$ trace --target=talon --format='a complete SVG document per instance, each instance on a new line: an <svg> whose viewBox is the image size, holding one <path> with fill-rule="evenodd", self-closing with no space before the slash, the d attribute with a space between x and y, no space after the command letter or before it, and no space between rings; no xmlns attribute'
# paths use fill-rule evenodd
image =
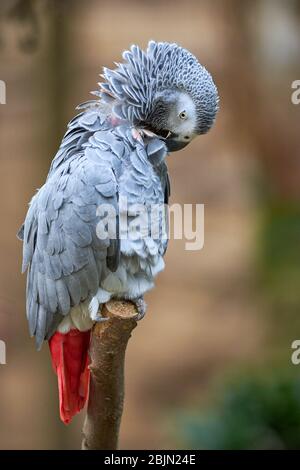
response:
<svg viewBox="0 0 300 470"><path fill-rule="evenodd" d="M136 320L139 321L143 319L146 313L147 305L143 298L141 296L140 298L134 299L131 301L135 304L138 311L138 314Z"/></svg>
<svg viewBox="0 0 300 470"><path fill-rule="evenodd" d="M136 321L139 321L143 319L145 315L145 313L141 314L142 313L139 313L136 319Z"/></svg>
<svg viewBox="0 0 300 470"><path fill-rule="evenodd" d="M103 317L101 315L97 315L95 319L94 317L94 321L98 323L100 323L105 322L109 320L109 318Z"/></svg>
<svg viewBox="0 0 300 470"><path fill-rule="evenodd" d="M101 314L101 310L102 310L103 309L98 310L97 314L93 317L93 320L98 323L105 322L109 320L109 318L105 317L104 318Z"/></svg>

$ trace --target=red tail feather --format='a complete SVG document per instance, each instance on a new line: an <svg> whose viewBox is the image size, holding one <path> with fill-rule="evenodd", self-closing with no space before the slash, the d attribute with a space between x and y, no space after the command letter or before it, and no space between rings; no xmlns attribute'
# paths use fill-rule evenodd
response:
<svg viewBox="0 0 300 470"><path fill-rule="evenodd" d="M89 362L88 352L90 340L90 331L81 332L76 329L72 329L66 334L56 332L49 341L49 345L51 354L53 367L58 377L59 398L60 406L60 417L65 424L69 423L74 415L80 411L84 406L88 395L89 379L90 374L88 366Z"/></svg>

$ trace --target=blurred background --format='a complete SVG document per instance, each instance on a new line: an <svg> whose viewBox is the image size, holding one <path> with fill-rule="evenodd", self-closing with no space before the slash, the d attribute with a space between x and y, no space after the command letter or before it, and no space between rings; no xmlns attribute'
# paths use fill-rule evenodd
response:
<svg viewBox="0 0 300 470"><path fill-rule="evenodd" d="M127 350L126 367L126 399L120 439L121 449L220 448L300 448L300 367L291 363L291 343L300 337L300 143L299 129L300 107L291 103L292 82L300 78L300 1L292 0L174 0L170 1L104 0L0 0L0 79L6 82L7 104L0 105L0 210L1 216L0 271L0 338L7 344L7 364L0 367L0 449L73 449L80 447L83 412L66 428L59 420L56 376L52 372L47 344L39 354L28 334L25 312L25 277L20 274L22 246L15 235L24 218L29 200L44 181L51 161L77 104L89 98L89 91L95 89L103 65L110 67L133 42L145 47L149 39L177 42L193 52L212 74L220 92L220 111L212 131L168 159L172 188L171 203L205 203L205 245L203 251L193 252L184 250L184 241L171 240L166 258L166 269L158 278L155 290L147 295L148 313L134 333Z"/></svg>

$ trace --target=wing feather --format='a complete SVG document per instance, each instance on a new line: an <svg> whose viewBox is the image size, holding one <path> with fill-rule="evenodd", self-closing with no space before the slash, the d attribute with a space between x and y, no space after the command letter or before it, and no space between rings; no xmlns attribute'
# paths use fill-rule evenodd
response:
<svg viewBox="0 0 300 470"><path fill-rule="evenodd" d="M97 225L102 222L97 214L97 207L102 204L112 204L118 219L118 187L113 165L116 158L115 152L124 153L122 145L109 133L101 133L101 142L91 138L92 144L88 144L88 138L91 134L91 127L96 125L97 116L92 112L83 119L82 115L71 122L71 130L67 134L57 155L52 164L48 178L45 184L32 199L24 224L19 233L23 240L23 270L28 269L27 278L27 316L31 335L35 335L38 348L40 348L44 339L51 336L64 315L68 314L71 307L91 298L98 289L103 268L113 270L118 268L120 247L118 239L99 240L96 233ZM80 138L82 142L85 135L85 148L77 146ZM105 158L101 158L99 151L105 146ZM79 120L81 121L79 129L72 129Z"/></svg>

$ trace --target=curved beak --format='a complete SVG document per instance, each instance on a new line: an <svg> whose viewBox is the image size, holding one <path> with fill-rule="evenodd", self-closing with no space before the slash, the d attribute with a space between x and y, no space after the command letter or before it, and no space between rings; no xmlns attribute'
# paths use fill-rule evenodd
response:
<svg viewBox="0 0 300 470"><path fill-rule="evenodd" d="M179 138L179 134L173 133L171 131L167 130L155 131L151 129L149 129L143 128L143 132L149 137L156 137L162 139L165 143L169 152L174 152L180 150L184 148L190 143L192 139L190 138L187 140L180 140ZM194 138L195 134L191 137Z"/></svg>
<svg viewBox="0 0 300 470"><path fill-rule="evenodd" d="M176 135L172 134L165 140L165 141L167 148L169 152L173 152L178 151L186 147L190 142L191 141L186 141L178 140L178 138Z"/></svg>
<svg viewBox="0 0 300 470"><path fill-rule="evenodd" d="M184 148L188 145L189 142L181 142L174 139L167 139L166 142L167 148L169 152L173 152L178 151Z"/></svg>

